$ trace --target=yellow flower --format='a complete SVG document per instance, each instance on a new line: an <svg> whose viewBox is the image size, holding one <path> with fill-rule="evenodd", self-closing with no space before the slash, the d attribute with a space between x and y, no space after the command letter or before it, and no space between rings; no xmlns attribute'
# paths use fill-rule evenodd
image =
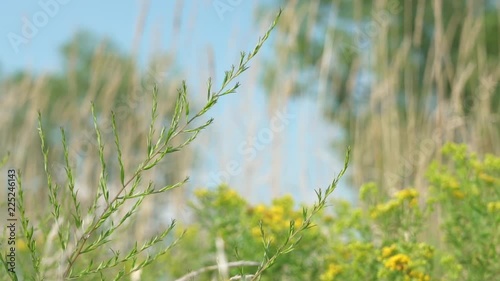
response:
<svg viewBox="0 0 500 281"><path fill-rule="evenodd" d="M500 211L500 201L495 201L497 202L489 202L487 206L487 208L488 212L493 213L496 211Z"/></svg>
<svg viewBox="0 0 500 281"><path fill-rule="evenodd" d="M264 214L266 210L266 206L263 204L257 204L259 205L255 206L255 210L254 208L255 214L259 215L263 215Z"/></svg>
<svg viewBox="0 0 500 281"><path fill-rule="evenodd" d="M336 276L342 272L342 267L333 263L331 263L328 265L328 269L320 276L320 280L323 281L330 281L334 280Z"/></svg>
<svg viewBox="0 0 500 281"><path fill-rule="evenodd" d="M402 271L406 269L411 261L409 257L403 254L396 254L388 259L384 264L385 267L391 270L395 270Z"/></svg>
<svg viewBox="0 0 500 281"><path fill-rule="evenodd" d="M196 197L201 198L206 197L209 193L208 189L204 188L200 188L196 190L195 189L195 193L194 191Z"/></svg>
<svg viewBox="0 0 500 281"><path fill-rule="evenodd" d="M22 251L26 251L24 250L28 249L27 245L23 239L17 239L15 243L17 248L17 250Z"/></svg>
<svg viewBox="0 0 500 281"><path fill-rule="evenodd" d="M430 280L430 276L421 272L415 271L413 271L409 273L409 277L411 277L419 281L428 281Z"/></svg>
<svg viewBox="0 0 500 281"><path fill-rule="evenodd" d="M334 219L335 218L329 215L325 215L323 218L323 220L325 224L329 224L333 223Z"/></svg>
<svg viewBox="0 0 500 281"><path fill-rule="evenodd" d="M229 189L223 193L222 198L222 202L231 202L235 199L239 199L237 198L239 197L235 190Z"/></svg>
<svg viewBox="0 0 500 281"><path fill-rule="evenodd" d="M424 243L419 243L418 245L419 249L423 251L423 255L424 257L429 259L433 257L434 253L434 251L433 247L428 245Z"/></svg>
<svg viewBox="0 0 500 281"><path fill-rule="evenodd" d="M375 209L371 211L370 216L375 219L376 218L383 214L384 214L394 209L400 205L402 203L396 200L392 200L384 204L378 204L375 208Z"/></svg>
<svg viewBox="0 0 500 281"><path fill-rule="evenodd" d="M279 218L283 217L284 213L284 208L281 206L273 206L270 208L270 212L274 215L272 216L281 217Z"/></svg>
<svg viewBox="0 0 500 281"><path fill-rule="evenodd" d="M459 183L455 178L449 177L451 178L447 178L446 182L446 186L451 189L458 189L459 187Z"/></svg>
<svg viewBox="0 0 500 281"><path fill-rule="evenodd" d="M488 168L493 170L500 171L500 158L495 156L491 154L487 154L485 157L484 161L484 165Z"/></svg>
<svg viewBox="0 0 500 281"><path fill-rule="evenodd" d="M419 194L417 190L413 188L407 188L409 189L404 189L400 191L396 194L396 198L397 198L400 200L410 199L410 200L415 198L419 196Z"/></svg>
<svg viewBox="0 0 500 281"><path fill-rule="evenodd" d="M454 190L456 191L452 191L454 192L452 193L455 198L459 199L463 199L465 197L465 193L461 191L457 190Z"/></svg>
<svg viewBox="0 0 500 281"><path fill-rule="evenodd" d="M239 196L237 192L224 185L218 187L217 192L217 197L213 204L218 207L219 206L225 206L229 207L230 206L234 207L235 206L239 206L245 204L245 203L244 199Z"/></svg>
<svg viewBox="0 0 500 281"><path fill-rule="evenodd" d="M272 224L278 224L282 222L284 218L284 208L281 206L272 206L266 214L265 218L267 218L267 222L271 223Z"/></svg>
<svg viewBox="0 0 500 281"><path fill-rule="evenodd" d="M496 179L493 177L485 173L480 173L478 177L486 183L491 184L495 183Z"/></svg>
<svg viewBox="0 0 500 281"><path fill-rule="evenodd" d="M287 210L291 210L292 209L294 205L294 201L292 196L290 195L284 195L283 197L274 199L272 202L272 205L276 206L280 206Z"/></svg>
<svg viewBox="0 0 500 281"><path fill-rule="evenodd" d="M384 258L384 259L389 257L394 253L396 249L396 245L394 244L392 244L392 245L388 247L384 247L382 250L382 258Z"/></svg>
<svg viewBox="0 0 500 281"><path fill-rule="evenodd" d="M260 227L256 226L251 229L251 233L254 238L260 238L261 236L261 232Z"/></svg>
<svg viewBox="0 0 500 281"><path fill-rule="evenodd" d="M396 194L396 198L401 201L403 201L408 200L411 207L412 206L416 206L418 202L417 197L418 199L419 194L417 190L413 188L409 188L400 191Z"/></svg>

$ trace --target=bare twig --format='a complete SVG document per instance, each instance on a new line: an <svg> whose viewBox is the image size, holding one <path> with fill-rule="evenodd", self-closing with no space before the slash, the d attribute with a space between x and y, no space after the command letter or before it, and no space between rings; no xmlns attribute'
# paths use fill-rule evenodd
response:
<svg viewBox="0 0 500 281"><path fill-rule="evenodd" d="M205 267L204 267L185 275L175 281L185 281L190 280L190 278L194 277L206 272L211 271L217 270L219 266L217 265L213 265ZM235 262L230 262L227 264L228 268L232 267L247 266L259 266L260 264L259 262L251 261L239 261ZM233 277L229 280L239 280L237 279L232 279L235 277Z"/></svg>

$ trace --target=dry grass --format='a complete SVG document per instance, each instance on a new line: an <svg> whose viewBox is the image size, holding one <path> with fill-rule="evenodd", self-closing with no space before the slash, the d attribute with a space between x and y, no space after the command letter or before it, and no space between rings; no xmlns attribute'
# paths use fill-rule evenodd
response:
<svg viewBox="0 0 500 281"><path fill-rule="evenodd" d="M352 186L356 188L368 181L376 181L389 190L399 189L411 184L422 190L425 185L424 174L429 162L439 158L438 149L448 141L464 142L479 153L500 153L500 129L498 111L498 83L500 76L500 48L487 50L487 43L494 34L485 34L485 18L482 14L486 4L482 1L464 0L466 9L456 9L449 18L444 18L444 10L448 11L457 3L450 1L413 1L418 10L412 10L409 5L399 6L401 10L393 12L391 7L400 1L382 0L373 1L369 11L363 11L364 0L352 1L352 14L335 14L331 4L338 5L349 1L325 1L330 9L318 6L320 1L289 1L280 25L280 32L276 40L277 57L271 64L278 66L288 66L283 70L278 67L267 86L276 102L289 99L293 94L306 94L317 100L319 106L326 110L334 123L341 123L346 129L348 144L353 146L352 173ZM412 63L411 51L422 50L425 31L423 22L434 21L434 34L431 39L429 52L424 54L424 63L418 66ZM368 35L356 32L349 39L342 34L340 18L350 18L353 29L366 31ZM393 19L402 14L402 27L384 19L392 12ZM318 24L318 11L328 14L327 23ZM353 53L349 70L340 62ZM389 45L389 39L399 35L397 46ZM496 9L497 17L493 19L498 30L500 19L500 10ZM363 30L362 15L370 14L363 22L372 26ZM304 76L305 89L294 82ZM340 99L344 100L337 108L332 104ZM318 39L314 39L317 33L326 35ZM423 79L420 83L417 78L420 73ZM346 97L338 97L342 93L346 93ZM306 29L302 34L299 27ZM406 106L400 106L403 99ZM320 50L317 55L312 50Z"/></svg>

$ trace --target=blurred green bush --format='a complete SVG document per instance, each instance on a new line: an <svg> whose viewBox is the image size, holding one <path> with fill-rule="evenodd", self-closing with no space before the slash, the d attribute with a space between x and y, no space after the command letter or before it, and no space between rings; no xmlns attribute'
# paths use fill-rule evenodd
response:
<svg viewBox="0 0 500 281"><path fill-rule="evenodd" d="M427 176L429 188L421 191L410 187L388 194L387 189L370 182L361 187L358 206L353 206L350 202L335 200L331 202L332 207L320 212L314 220L315 227L305 232L297 249L281 258L263 275L262 280L420 280L494 280L500 272L500 157L488 155L481 159L473 153L467 152L466 146L457 144L446 144L442 150L443 161L435 161L428 169ZM224 184L213 190L199 189L195 192L196 200L190 205L193 210L193 222L186 226L187 232L182 242L158 263L174 277L179 277L191 271L217 264L217 260L220 256L215 241L221 238L224 242L224 253L228 261L261 261L263 254L263 241L259 221L267 238L271 239L271 248L287 238L291 220L299 227L302 222L302 210L290 195L273 200L269 205L262 204L252 205L236 192ZM230 268L230 276L250 274L256 271L254 266ZM194 280L210 280L219 276L219 271L213 270L200 275ZM147 278L149 273L145 271L143 277Z"/></svg>

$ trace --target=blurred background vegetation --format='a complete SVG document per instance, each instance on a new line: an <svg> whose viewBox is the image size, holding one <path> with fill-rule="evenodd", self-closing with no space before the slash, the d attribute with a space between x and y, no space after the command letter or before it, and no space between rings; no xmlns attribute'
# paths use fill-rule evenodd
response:
<svg viewBox="0 0 500 281"><path fill-rule="evenodd" d="M299 95L312 96L330 120L341 125L347 133L343 140L334 140L337 148L350 144L354 146L353 181L355 187L367 181L375 181L388 188L401 188L408 183L423 187L423 173L430 160L436 158L437 148L448 141L464 142L480 152L499 153L499 130L500 90L498 83L500 72L499 12L498 1L399 1L395 0L359 1L276 1L274 5L285 5L290 9L279 26L280 33L275 45L276 59L268 61L264 71L264 84L273 99L273 87L288 85L284 96L292 98ZM261 7L262 13L273 9L273 5Z"/></svg>

